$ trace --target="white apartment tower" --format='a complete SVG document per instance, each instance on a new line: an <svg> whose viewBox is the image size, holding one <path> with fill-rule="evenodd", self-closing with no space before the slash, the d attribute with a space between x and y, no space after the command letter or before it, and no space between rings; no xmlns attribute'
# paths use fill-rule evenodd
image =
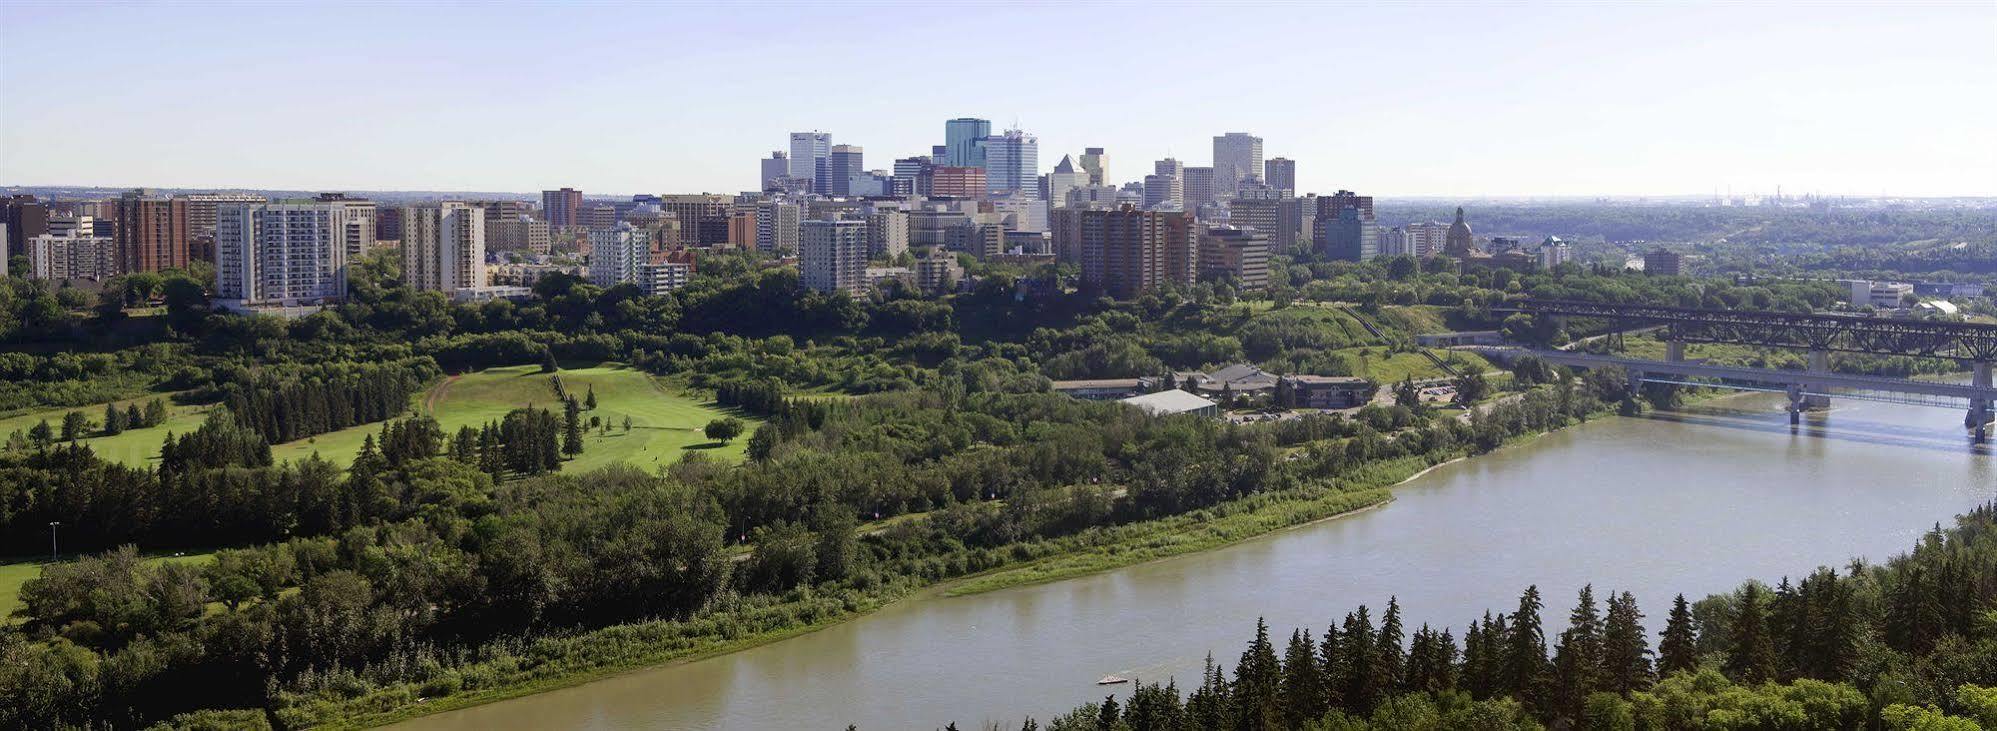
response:
<svg viewBox="0 0 1997 731"><path fill-rule="evenodd" d="M240 309L258 306L302 306L337 302L345 297L347 284L346 234L353 209L338 202L305 201L276 203L219 203L216 221L216 299L225 307Z"/></svg>
<svg viewBox="0 0 1997 731"><path fill-rule="evenodd" d="M868 248L868 226L864 220L812 220L803 222L800 235L800 266L802 282L808 288L821 292L844 291L855 294L861 292L866 284L865 270Z"/></svg>
<svg viewBox="0 0 1997 731"><path fill-rule="evenodd" d="M403 239L401 245L404 283L416 288L450 293L460 289L483 287L487 282L485 267L486 236L484 211L476 206L460 202L447 202L432 206L403 208Z"/></svg>
<svg viewBox="0 0 1997 731"><path fill-rule="evenodd" d="M599 287L608 288L624 282L634 282L638 280L640 266L648 261L649 237L646 233L633 227L629 223L619 222L615 228L590 230L589 282Z"/></svg>

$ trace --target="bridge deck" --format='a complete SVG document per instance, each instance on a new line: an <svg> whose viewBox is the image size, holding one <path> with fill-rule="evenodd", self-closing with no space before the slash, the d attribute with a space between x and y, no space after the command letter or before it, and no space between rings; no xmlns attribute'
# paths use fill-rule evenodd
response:
<svg viewBox="0 0 1997 731"><path fill-rule="evenodd" d="M1738 381L1905 393L1972 400L1997 400L1997 387L1979 387L1971 385L1821 372L1807 372L1710 365L1701 363L1645 360L1562 351L1546 351L1532 350L1532 354L1554 364L1588 368L1615 366L1628 370L1700 378L1712 378Z"/></svg>

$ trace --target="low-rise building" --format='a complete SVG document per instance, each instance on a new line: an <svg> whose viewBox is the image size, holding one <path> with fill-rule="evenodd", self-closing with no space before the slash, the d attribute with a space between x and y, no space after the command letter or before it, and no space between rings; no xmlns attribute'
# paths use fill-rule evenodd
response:
<svg viewBox="0 0 1997 731"><path fill-rule="evenodd" d="M1371 400L1376 387L1364 378L1344 376L1288 375L1281 377L1277 391L1279 403L1291 408L1342 409L1362 406Z"/></svg>
<svg viewBox="0 0 1997 731"><path fill-rule="evenodd" d="M1146 386L1146 379L1136 378L1111 378L1109 379L1085 379L1056 381L1052 382L1052 391L1075 398L1089 400L1120 400L1145 394L1149 390Z"/></svg>
<svg viewBox="0 0 1997 731"><path fill-rule="evenodd" d="M1155 416L1165 416L1183 414L1192 414L1198 416L1210 417L1219 415L1219 406L1213 401L1185 391L1176 389L1168 389L1143 395L1120 399L1119 402L1139 408Z"/></svg>

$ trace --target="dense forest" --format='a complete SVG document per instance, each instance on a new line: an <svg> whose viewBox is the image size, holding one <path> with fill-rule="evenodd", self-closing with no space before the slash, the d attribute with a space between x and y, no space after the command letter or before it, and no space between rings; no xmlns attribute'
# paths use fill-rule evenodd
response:
<svg viewBox="0 0 1997 731"><path fill-rule="evenodd" d="M1931 531L1909 552L1882 564L1817 569L1799 580L1743 584L1737 591L1690 602L1681 594L1661 616L1644 614L1631 594L1583 587L1562 624L1537 587L1527 587L1514 610L1472 618L1457 636L1450 628L1404 627L1392 597L1377 617L1363 604L1316 633L1302 627L1285 640L1260 623L1230 673L1210 657L1200 678L1139 685L1122 701L1113 695L1056 717L1044 727L1050 731L1163 731L1236 729L1423 730L1564 728L1597 730L1770 729L1972 731L1997 727L1997 567L1997 504L1962 515L1952 529Z"/></svg>

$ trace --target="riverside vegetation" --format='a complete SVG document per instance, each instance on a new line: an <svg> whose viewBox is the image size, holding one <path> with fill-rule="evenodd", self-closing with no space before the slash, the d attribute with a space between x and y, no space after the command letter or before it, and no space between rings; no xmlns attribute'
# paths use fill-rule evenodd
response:
<svg viewBox="0 0 1997 731"><path fill-rule="evenodd" d="M1748 287L1564 267L1552 273L1452 272L1445 262L1401 258L1356 264L1282 258L1268 302L1249 305L1226 279L1118 303L1081 291L1015 299L1015 291L1060 292L1071 270L981 268L976 290L936 301L893 290L863 301L802 290L793 269L763 267L751 257L715 256L688 288L661 298L550 276L527 303L460 305L397 285L391 261L364 262L349 303L297 320L207 315L187 293L187 275L170 274L162 314L125 319L122 306L149 296L140 285L114 283L92 317L47 313L47 292L10 280L0 304L39 318L4 334L25 348L0 359L13 374L61 368L82 383L144 384L187 403L219 404L197 428L168 440L156 461L134 467L107 461L73 440L49 439L0 454L0 541L15 555L39 551L47 522L61 521L67 548L98 553L47 565L21 588L17 621L0 627L0 727L352 727L550 687L629 667L737 648L840 620L943 581L964 592L1060 577L1213 546L1383 502L1387 487L1431 465L1670 393L1632 393L1616 372L1569 373L1528 359L1498 385L1516 394L1465 412L1437 413L1417 398L1340 414L1234 426L1049 394L1048 378L1133 376L1247 360L1280 371L1334 375L1412 348L1412 333L1444 326L1498 326L1488 308L1513 294L1807 308L1836 296L1833 288L1804 282ZM694 454L666 468L569 469L584 448L591 396L568 393L547 408L521 408L450 434L426 416L404 416L409 396L444 373L535 364L554 375L573 362L623 362L757 420L739 465ZM349 467L317 457L275 461L270 442L357 427L371 430ZM45 409L145 394L78 385L12 396ZM210 563L145 562L137 552L219 547ZM108 352L38 356L25 347L52 339ZM1516 320L1507 327L1555 341L1571 334ZM722 422L711 434L725 443L737 429Z"/></svg>

